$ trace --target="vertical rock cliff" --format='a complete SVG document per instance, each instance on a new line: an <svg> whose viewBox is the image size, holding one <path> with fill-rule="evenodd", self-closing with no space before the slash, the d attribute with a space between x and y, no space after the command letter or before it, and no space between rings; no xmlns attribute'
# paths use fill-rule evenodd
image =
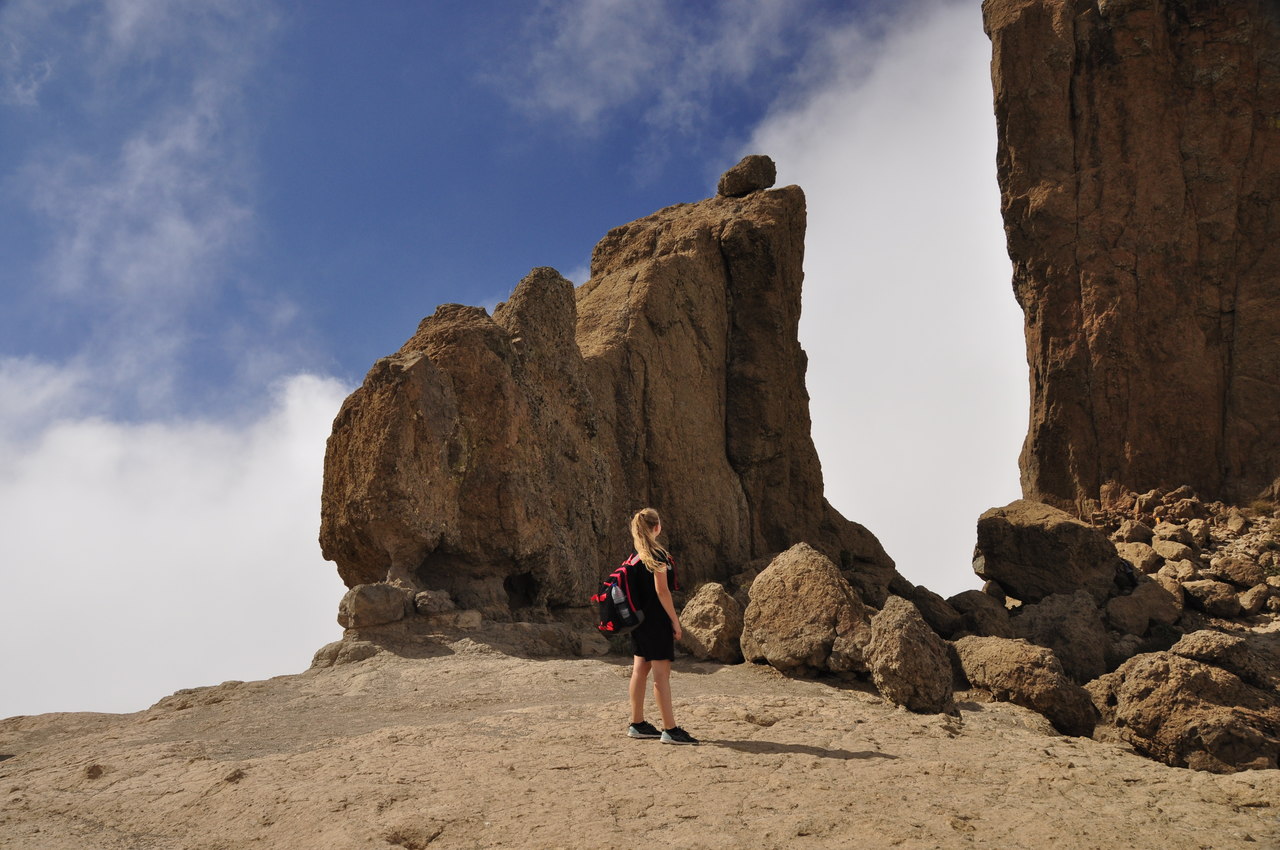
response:
<svg viewBox="0 0 1280 850"><path fill-rule="evenodd" d="M1031 389L1030 425L1021 459L1023 494L1081 513L1131 492L1190 483L1203 497L1242 502L1275 489L1280 470L1280 222L1275 203L1280 197L1280 5L1266 0L1225 3L1181 0L985 0L982 13L993 44L992 72L999 137L998 171L1015 294L1024 311Z"/></svg>
<svg viewBox="0 0 1280 850"><path fill-rule="evenodd" d="M634 511L651 503L660 509L685 584L737 574L751 561L807 541L840 563L871 602L882 603L894 567L872 534L834 511L823 498L822 470L810 436L805 355L798 341L806 203L799 187L680 204L609 232L594 250L590 280L577 290L552 269L535 269L491 316L479 308L443 305L396 354L378 361L336 417L326 453L321 546L348 586L396 577L448 591L462 604L499 618L520 609L584 604L601 574L629 552L627 522Z"/></svg>

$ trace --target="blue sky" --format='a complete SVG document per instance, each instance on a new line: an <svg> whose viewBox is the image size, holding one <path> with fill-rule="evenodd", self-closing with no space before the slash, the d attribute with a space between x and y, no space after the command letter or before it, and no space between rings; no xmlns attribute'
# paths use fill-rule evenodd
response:
<svg viewBox="0 0 1280 850"><path fill-rule="evenodd" d="M376 358L392 352L440 302L496 304L532 266L551 265L581 283L594 243L610 228L670 204L710 196L719 173L749 151L777 159L781 182L802 184L811 202L802 340L809 355L815 433L833 504L877 533L907 576L948 595L975 584L967 563L977 513L1017 496L1016 456L1026 420L1025 362L999 222L986 40L974 2L863 3L774 0L347 3L291 0L11 0L0 5L0 469L0 568L7 610L0 637L25 649L1 661L0 715L58 710L137 710L176 688L299 671L338 630L333 618L342 586L316 546L322 444L337 406Z"/></svg>

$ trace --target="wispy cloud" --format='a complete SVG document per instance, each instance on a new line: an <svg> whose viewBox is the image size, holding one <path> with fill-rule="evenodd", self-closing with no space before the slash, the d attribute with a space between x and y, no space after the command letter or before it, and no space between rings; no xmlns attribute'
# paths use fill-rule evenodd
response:
<svg viewBox="0 0 1280 850"><path fill-rule="evenodd" d="M672 0L635 3L624 0L573 0L544 6L529 26L530 52L505 72L502 81L517 105L533 114L550 114L571 120L583 132L621 112L640 112L654 131L687 134L705 131L714 99L749 85L760 72L783 60L802 67L813 35L827 22L818 4L804 0L717 0L692 6Z"/></svg>

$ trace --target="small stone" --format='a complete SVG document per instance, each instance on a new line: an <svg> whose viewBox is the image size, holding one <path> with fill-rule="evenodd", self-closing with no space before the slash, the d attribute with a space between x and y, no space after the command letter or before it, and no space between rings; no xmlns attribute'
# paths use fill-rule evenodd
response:
<svg viewBox="0 0 1280 850"><path fill-rule="evenodd" d="M1153 539L1152 547L1155 552L1167 561L1175 561L1188 560L1193 561L1197 558L1197 554L1190 546L1174 540L1158 538Z"/></svg>
<svg viewBox="0 0 1280 850"><path fill-rule="evenodd" d="M1142 542L1122 542L1116 544L1117 553L1140 573L1147 574L1154 573L1164 564L1164 560L1149 544Z"/></svg>
<svg viewBox="0 0 1280 850"><path fill-rule="evenodd" d="M1182 525L1165 521L1158 523L1152 534L1156 538L1175 541L1189 547L1193 545L1194 539L1188 528Z"/></svg>
<svg viewBox="0 0 1280 850"><path fill-rule="evenodd" d="M1112 534L1112 539L1118 543L1150 543L1153 535L1153 530L1142 522L1135 520L1127 519L1122 521L1118 530Z"/></svg>
<svg viewBox="0 0 1280 850"><path fill-rule="evenodd" d="M1267 601L1271 596L1271 588L1264 582L1238 595L1239 603L1244 616L1253 616L1262 611Z"/></svg>
<svg viewBox="0 0 1280 850"><path fill-rule="evenodd" d="M1239 616L1241 609L1236 589L1231 584L1210 580L1184 582L1183 587L1193 605L1213 617L1229 618Z"/></svg>

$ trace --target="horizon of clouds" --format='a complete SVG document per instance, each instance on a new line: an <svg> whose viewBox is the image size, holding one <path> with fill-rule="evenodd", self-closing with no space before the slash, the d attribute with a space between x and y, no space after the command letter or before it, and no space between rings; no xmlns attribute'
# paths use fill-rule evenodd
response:
<svg viewBox="0 0 1280 850"><path fill-rule="evenodd" d="M92 155L68 143L32 162L23 177L57 231L44 284L60 283L57 303L90 330L66 356L0 356L0 508L12 529L0 544L7 594L49 603L23 605L0 626L0 636L26 651L3 664L9 687L0 697L0 715L67 710L135 710L178 688L300 671L316 648L340 633L332 615L343 586L316 543L322 453L332 417L351 386L310 367L306 320L288 300L244 281L238 263L252 247L260 166L250 153L253 132L233 92L271 48L269 31L245 44L224 36L258 7L236 0L196 8L161 0L114 0L63 55L0 54L6 89L31 93L10 108L35 109L69 76L90 67L107 81L134 62L157 62L181 44L182 72L163 82L135 116L112 117L114 153ZM739 14L742 26L714 36L706 57L728 57L723 73L695 58L700 42L680 39L647 85L635 62L619 63L616 82L547 65L545 86L581 85L588 123L616 120L617 109L639 109L654 130L694 140L708 135L703 111L784 60L790 64L751 131L736 139L709 134L707 174L723 171L726 152L764 152L777 158L781 178L804 186L810 208L803 342L809 354L814 431L832 504L879 536L906 576L945 593L954 578L975 583L957 543L966 524L971 548L975 506L1015 471L1026 416L1021 325L1009 288L994 176L995 141L986 60L979 13L952 3L795 33L787 54L758 50L782 2L716 5L720 21ZM196 405L181 399L192 357L225 357L230 373ZM593 9L595 31L606 38L639 12L607 0L575 0L559 10ZM247 312L213 328L201 325L212 303L237 298ZM639 52L669 36L668 23L648 20L631 47ZM920 449L911 457L881 457L880 445L901 445L904 434ZM1006 381L1019 399L1017 433L1009 438ZM900 108L904 81L932 121ZM914 344L900 348L883 332L895 317ZM86 4L68 0L31 16L39 21ZM583 37L578 22L552 16L566 27L565 45ZM698 76L666 91L673 68ZM987 433L974 433L976 410L987 411ZM901 233L905 222L926 233L915 243ZM1002 311L1008 317L994 334L985 322ZM1018 346L1007 364L1009 320ZM0 15L41 5L20 3L0 8ZM933 156L934 167L907 167ZM643 167L649 153L629 153Z"/></svg>

